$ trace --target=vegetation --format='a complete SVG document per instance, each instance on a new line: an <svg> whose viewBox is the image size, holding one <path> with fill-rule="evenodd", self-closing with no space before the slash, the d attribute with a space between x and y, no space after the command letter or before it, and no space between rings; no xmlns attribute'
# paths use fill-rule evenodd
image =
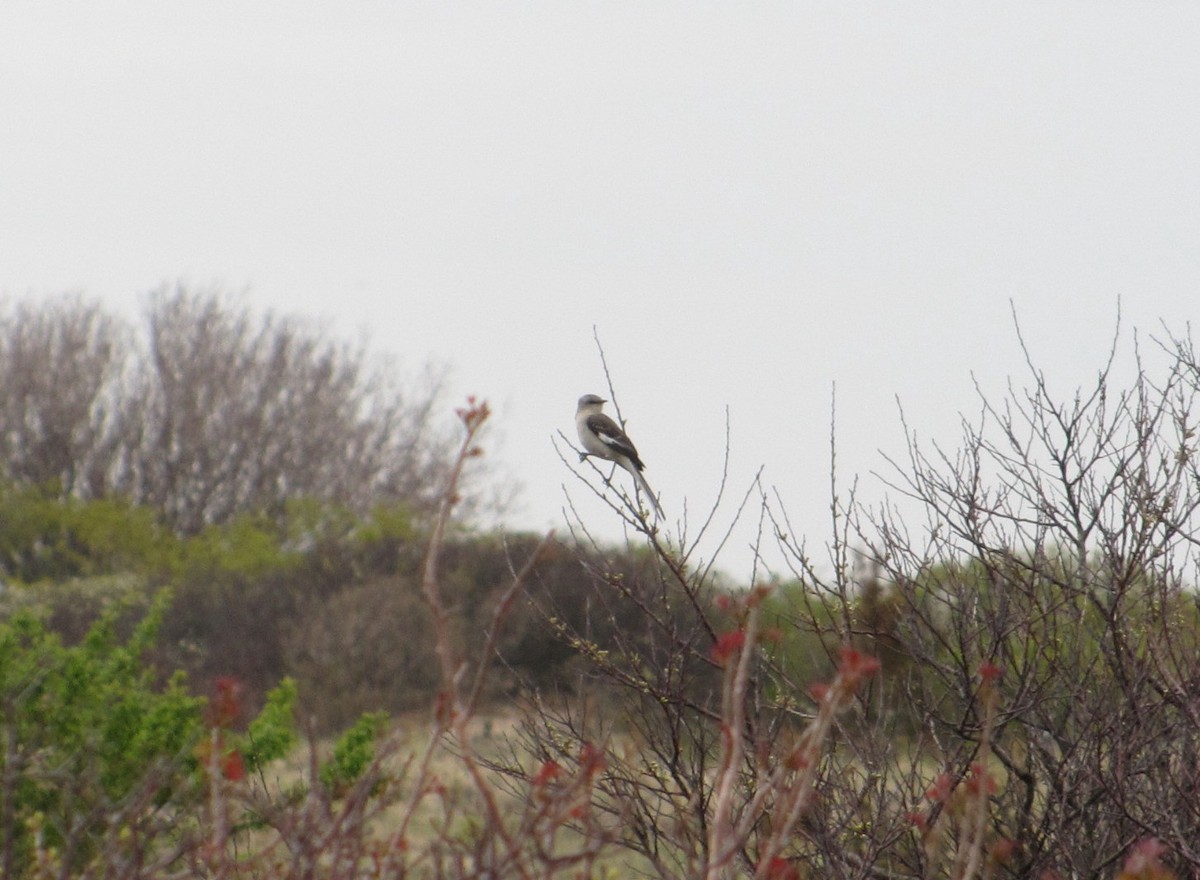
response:
<svg viewBox="0 0 1200 880"><path fill-rule="evenodd" d="M0 322L0 465L12 483L51 490L60 496L86 499L119 498L152 508L172 531L191 535L247 512L281 519L289 501L313 497L363 513L375 504L403 503L417 510L433 510L453 439L438 423L441 376L429 370L408 388L398 383L395 365L327 337L302 320L256 315L219 294L179 288L161 291L149 300L139 329L77 297L9 308Z"/></svg>
<svg viewBox="0 0 1200 880"><path fill-rule="evenodd" d="M582 521L568 523L574 538L476 535L454 518L463 483L477 466L487 404L468 401L453 448L435 445L419 490L381 480L358 496L285 479L265 494L227 490L250 432L214 459L193 458L165 495L138 494L133 448L106 406L125 368L101 369L110 320L76 300L26 311L9 318L0 363L14 377L15 351L59 351L70 337L97 363L61 373L62 412L32 391L6 410L7 480L0 491L0 855L6 877L754 877L1179 877L1200 876L1200 608L1196 588L1200 480L1194 420L1200 367L1189 339L1166 338L1123 384L1112 365L1063 403L1032 364L1028 387L983 403L954 453L913 441L886 479L926 516L919 529L891 507L833 500L837 526L829 562L812 560L779 503L754 483L740 509L755 503L793 565L790 581L729 586L696 557L699 535L671 534L582 463L574 473L640 536L634 547L595 545ZM182 294L154 301L184 367L207 363L205 351L256 337L213 302ZM264 387L250 383L221 413L252 413ZM424 736L388 714L428 706ZM178 314L218 316L171 326Z"/></svg>

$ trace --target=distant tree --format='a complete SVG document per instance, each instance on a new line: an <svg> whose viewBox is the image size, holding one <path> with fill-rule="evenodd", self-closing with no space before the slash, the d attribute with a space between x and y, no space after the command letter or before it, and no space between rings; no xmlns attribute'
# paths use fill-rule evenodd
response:
<svg viewBox="0 0 1200 880"><path fill-rule="evenodd" d="M26 302L0 314L0 464L0 471L13 481L36 485L54 485L66 494L93 496L102 493L111 479L119 457L123 419L120 390L131 342L128 327L76 294L38 305Z"/></svg>
<svg viewBox="0 0 1200 880"><path fill-rule="evenodd" d="M421 507L436 492L440 469L439 440L431 425L430 410L441 389L440 376L427 376L425 386L408 395L380 365L373 365L362 350L334 341L297 319L253 315L248 309L232 306L215 294L177 289L154 296L147 312L147 352L136 382L140 436L131 456L130 488L135 496L161 509L176 528L188 533L246 510L279 510L287 498L312 496L362 509L377 499L406 499Z"/></svg>
<svg viewBox="0 0 1200 880"><path fill-rule="evenodd" d="M0 467L14 483L49 487L65 496L94 498L117 494L159 510L169 526L186 535L248 511L283 517L288 501L307 496L363 512L376 502L408 504L415 511L429 510L444 477L449 441L433 415L442 390L443 374L431 368L404 385L391 362L370 355L364 348L329 338L320 328L297 318L255 313L216 291L196 291L181 286L154 293L145 310L144 335L78 296L16 306L0 318Z"/></svg>

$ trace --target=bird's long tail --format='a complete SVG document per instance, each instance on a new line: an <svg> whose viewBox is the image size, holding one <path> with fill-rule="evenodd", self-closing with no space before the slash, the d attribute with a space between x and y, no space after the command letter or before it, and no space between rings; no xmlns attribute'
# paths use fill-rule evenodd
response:
<svg viewBox="0 0 1200 880"><path fill-rule="evenodd" d="M657 517L661 518L663 515L663 511L656 495L647 482L641 472L634 468L630 468L631 472L641 490L648 499L652 506Z"/></svg>

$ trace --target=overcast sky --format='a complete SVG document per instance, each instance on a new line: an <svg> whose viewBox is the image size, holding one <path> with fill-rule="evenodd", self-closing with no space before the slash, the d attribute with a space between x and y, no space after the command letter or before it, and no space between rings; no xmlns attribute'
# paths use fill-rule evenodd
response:
<svg viewBox="0 0 1200 880"><path fill-rule="evenodd" d="M0 293L14 299L78 289L131 313L149 290L177 281L242 290L253 305L328 321L334 333L369 338L414 372L430 358L452 365L455 390L491 400L503 440L496 457L524 487L513 527L562 526L563 483L573 481L550 444L555 431L571 432L576 397L606 390L592 330L600 334L628 425L671 518L709 505L719 482L728 405L732 437L731 492L741 495L760 464L813 549L828 540L829 402L836 382L842 479L861 473L860 496L881 499L879 450L903 454L896 398L921 436L954 443L959 412L976 410L972 373L996 396L1024 368L1009 314L1013 302L1035 357L1064 389L1092 380L1105 357L1120 304L1127 328L1184 330L1200 303L1200 5L1188 3L590 3L35 2L0 4ZM581 512L599 535L617 534L608 514L571 484Z"/></svg>

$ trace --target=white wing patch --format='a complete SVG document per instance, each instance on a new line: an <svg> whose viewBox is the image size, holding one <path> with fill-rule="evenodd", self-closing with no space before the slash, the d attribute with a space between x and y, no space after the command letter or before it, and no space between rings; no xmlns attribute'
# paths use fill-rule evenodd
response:
<svg viewBox="0 0 1200 880"><path fill-rule="evenodd" d="M637 451L630 440L613 420L602 414L589 416L587 425L600 441L612 450L636 460L637 456Z"/></svg>

